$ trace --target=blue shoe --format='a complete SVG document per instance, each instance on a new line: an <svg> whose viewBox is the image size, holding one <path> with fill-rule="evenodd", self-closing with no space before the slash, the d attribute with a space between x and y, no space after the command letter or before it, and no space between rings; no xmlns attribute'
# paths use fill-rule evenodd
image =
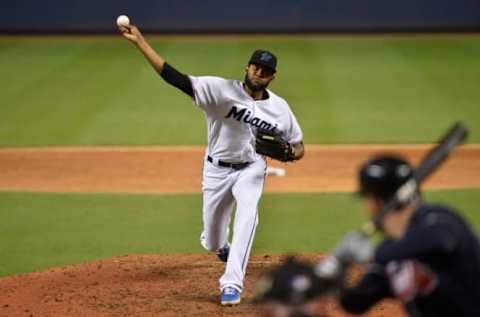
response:
<svg viewBox="0 0 480 317"><path fill-rule="evenodd" d="M228 260L228 258L230 250L230 246L228 245L226 245L226 246L218 250L217 250L216 254L220 261L225 262L225 264Z"/></svg>
<svg viewBox="0 0 480 317"><path fill-rule="evenodd" d="M232 287L227 287L222 290L221 299L221 305L226 306L230 306L239 304L241 300L240 293L238 290Z"/></svg>

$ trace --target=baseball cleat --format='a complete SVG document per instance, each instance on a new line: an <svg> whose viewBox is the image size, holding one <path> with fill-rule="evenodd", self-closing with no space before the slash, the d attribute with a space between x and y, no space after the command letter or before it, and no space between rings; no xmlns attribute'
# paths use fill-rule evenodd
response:
<svg viewBox="0 0 480 317"><path fill-rule="evenodd" d="M220 261L225 262L225 264L228 260L228 258L230 250L230 246L228 245L226 245L226 246L218 250L217 250L216 254Z"/></svg>
<svg viewBox="0 0 480 317"><path fill-rule="evenodd" d="M241 300L240 293L238 290L232 287L227 287L222 290L221 297L221 305L226 306L231 306L239 304Z"/></svg>

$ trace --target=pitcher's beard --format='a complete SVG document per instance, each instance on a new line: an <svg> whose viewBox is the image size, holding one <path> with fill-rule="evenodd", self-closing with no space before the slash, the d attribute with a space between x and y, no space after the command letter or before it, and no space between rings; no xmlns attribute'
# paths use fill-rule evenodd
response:
<svg viewBox="0 0 480 317"><path fill-rule="evenodd" d="M268 85L269 84L261 85L257 85L255 84L249 79L247 73L245 76L244 82L247 87L253 92L256 92L264 90Z"/></svg>

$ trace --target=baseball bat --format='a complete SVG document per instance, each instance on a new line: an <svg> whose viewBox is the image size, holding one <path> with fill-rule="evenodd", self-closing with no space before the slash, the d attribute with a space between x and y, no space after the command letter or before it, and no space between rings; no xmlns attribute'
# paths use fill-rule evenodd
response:
<svg viewBox="0 0 480 317"><path fill-rule="evenodd" d="M417 168L414 170L413 177L399 188L391 200L389 200L370 222L364 225L361 231L367 235L372 235L376 230L381 229L381 223L386 214L398 208L401 204L409 201L413 196L424 180L430 175L444 162L454 149L466 139L469 131L463 123L458 122L453 125L443 137L439 140L437 145L426 154Z"/></svg>

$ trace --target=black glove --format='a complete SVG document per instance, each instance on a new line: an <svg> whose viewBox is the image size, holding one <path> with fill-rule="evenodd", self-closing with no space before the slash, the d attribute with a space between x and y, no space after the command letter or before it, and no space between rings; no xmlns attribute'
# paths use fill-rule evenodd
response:
<svg viewBox="0 0 480 317"><path fill-rule="evenodd" d="M283 162L292 161L295 159L295 156L293 148L275 129L269 130L258 128L256 131L256 152L258 153Z"/></svg>

